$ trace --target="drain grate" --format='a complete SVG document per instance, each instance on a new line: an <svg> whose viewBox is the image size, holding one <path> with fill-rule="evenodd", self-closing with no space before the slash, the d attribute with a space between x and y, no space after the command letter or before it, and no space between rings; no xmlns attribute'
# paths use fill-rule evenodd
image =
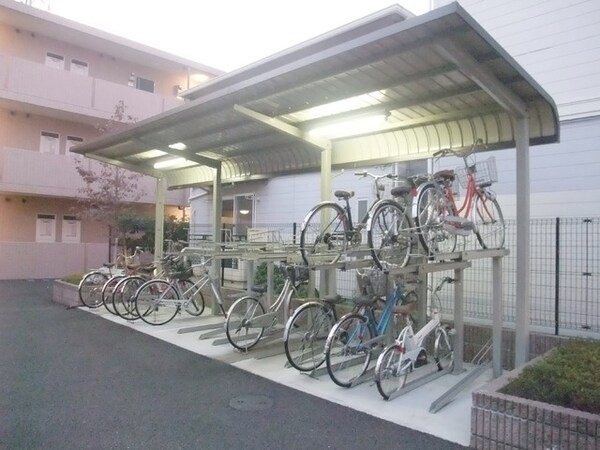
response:
<svg viewBox="0 0 600 450"><path fill-rule="evenodd" d="M237 410L244 411L259 411L268 409L272 407L274 403L272 398L267 396L259 395L243 395L232 398L228 404L233 408Z"/></svg>

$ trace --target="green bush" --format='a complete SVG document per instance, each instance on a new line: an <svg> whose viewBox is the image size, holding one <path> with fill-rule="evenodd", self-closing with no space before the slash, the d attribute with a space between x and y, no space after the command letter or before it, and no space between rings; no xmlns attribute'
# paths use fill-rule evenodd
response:
<svg viewBox="0 0 600 450"><path fill-rule="evenodd" d="M600 341L588 339L572 339L562 345L546 358L536 364L526 367L519 376L503 388L501 392L506 394L588 412L595 414L600 414L600 378L597 373L600 366Z"/></svg>

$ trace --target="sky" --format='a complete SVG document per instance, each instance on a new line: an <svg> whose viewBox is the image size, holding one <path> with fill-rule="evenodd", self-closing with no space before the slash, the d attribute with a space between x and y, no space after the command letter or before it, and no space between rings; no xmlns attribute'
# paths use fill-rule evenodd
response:
<svg viewBox="0 0 600 450"><path fill-rule="evenodd" d="M301 1L275 0L181 0L158 1L137 0L33 0L33 4L38 4L54 14L224 71L231 71L283 50L394 4L398 4L417 15L423 14L429 10L430 0L305 0Z"/></svg>

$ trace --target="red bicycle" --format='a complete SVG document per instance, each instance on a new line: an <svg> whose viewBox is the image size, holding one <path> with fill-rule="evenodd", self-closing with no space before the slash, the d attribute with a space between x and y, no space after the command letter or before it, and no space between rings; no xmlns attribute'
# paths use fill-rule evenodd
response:
<svg viewBox="0 0 600 450"><path fill-rule="evenodd" d="M494 157L476 163L468 158L474 153L475 145L467 153L460 153L451 149L442 150L433 155L437 159L449 155L463 158L464 166L453 170L441 170L432 175L429 180L418 187L413 213L421 242L428 256L455 251L457 244L457 236L468 236L474 233L482 247L486 249L503 248L505 240L505 222L494 192L489 187L498 180ZM457 178L462 188L466 189L462 203L457 205L456 200L457 194L452 186ZM480 140L475 144L481 144Z"/></svg>

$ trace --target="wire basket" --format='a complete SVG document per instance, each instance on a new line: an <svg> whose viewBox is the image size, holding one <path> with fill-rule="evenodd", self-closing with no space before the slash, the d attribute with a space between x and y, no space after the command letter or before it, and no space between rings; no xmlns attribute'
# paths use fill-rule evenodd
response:
<svg viewBox="0 0 600 450"><path fill-rule="evenodd" d="M359 290L370 296L386 297L387 293L387 287L388 275L382 271L373 269L365 269L363 273L356 277L359 284Z"/></svg>
<svg viewBox="0 0 600 450"><path fill-rule="evenodd" d="M486 160L478 162L468 167L460 167L455 170L455 173L461 187L462 188L467 188L468 184L468 177L470 172L473 175L476 186L489 185L498 181L497 171L496 169L495 158L492 156Z"/></svg>

